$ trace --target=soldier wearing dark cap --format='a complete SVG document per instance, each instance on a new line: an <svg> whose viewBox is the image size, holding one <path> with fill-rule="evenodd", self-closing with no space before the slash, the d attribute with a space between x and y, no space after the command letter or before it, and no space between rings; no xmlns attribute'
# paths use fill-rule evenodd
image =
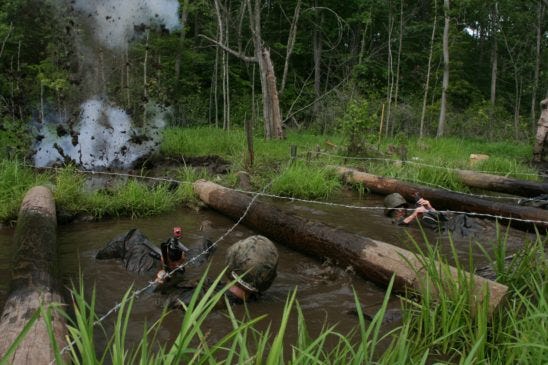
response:
<svg viewBox="0 0 548 365"><path fill-rule="evenodd" d="M415 200L415 209L409 209L410 204L405 200L401 194L397 193L393 193L386 196L384 202L385 210L385 214L393 219L393 222L399 225L408 225L415 220L420 219L421 225L436 229L442 229L442 223L447 220L444 214L433 208L429 201L416 195ZM408 211L412 213L408 215Z"/></svg>

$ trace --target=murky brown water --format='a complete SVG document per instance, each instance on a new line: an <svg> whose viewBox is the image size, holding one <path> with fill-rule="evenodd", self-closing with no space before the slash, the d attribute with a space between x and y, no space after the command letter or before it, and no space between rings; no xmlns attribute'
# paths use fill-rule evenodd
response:
<svg viewBox="0 0 548 365"><path fill-rule="evenodd" d="M159 243L168 237L173 226L183 226L184 243L190 246L197 245L201 238L199 228L204 219L213 222L212 240L220 237L235 222L211 210L195 211L181 208L168 214L144 219L118 219L94 223L78 223L59 227L58 234L60 265L64 284L77 283L79 272L83 274L85 284L89 293L94 285L96 292L96 310L99 315L105 313L118 302L131 284L136 288L144 287L151 278L138 276L125 271L118 261L95 261L95 253L112 239L132 228L138 228L154 242ZM358 317L348 313L355 309L353 288L368 313L373 315L380 306L384 296L384 290L342 269L333 270L323 262L288 249L271 237L277 245L280 255L278 275L273 285L259 301L248 304L248 311L254 316L268 314L267 318L257 327L266 328L270 324L273 331L277 331L287 296L293 289L298 288L297 299L303 310L311 336L317 333L327 324L336 324L339 332L346 333L355 326ZM388 219L382 215L382 210L358 210L341 207L282 201L274 203L297 214L376 239L410 249L408 234L422 242L421 230L414 228L406 229L392 225ZM158 318L165 298L158 294L140 296L135 302L128 337L133 344L140 340L145 323L151 323ZM225 240L221 241L211 260L210 277L215 277L224 268L224 255L227 248L236 241L256 233L240 224ZM13 231L5 228L0 233L0 279L0 305L4 303L9 275L9 260ZM218 310L211 315L206 324L212 340L220 338L229 331L230 325L226 317L226 311ZM159 340L168 343L176 337L179 330L181 314L176 312L165 321L159 334ZM525 233L512 230L509 242L509 251L514 251L522 245ZM469 250L469 242L457 241L455 245L460 258L467 261ZM382 206L382 197L372 196L358 203L364 205ZM339 197L339 202L356 205L356 195L344 194ZM486 262L478 248L473 246L473 254L479 265ZM495 233L490 231L491 237L485 237L482 243L486 249L490 251ZM288 340L293 341L296 325L295 321L290 321ZM202 273L197 269L188 269L185 275L196 279ZM442 252L451 253L446 239L439 242ZM245 311L244 306L234 306L235 315L242 317ZM392 298L388 307L399 308L399 299ZM105 321L105 328L111 328L115 315ZM436 234L428 233L430 241L436 242ZM99 337L98 342L103 343L104 339Z"/></svg>

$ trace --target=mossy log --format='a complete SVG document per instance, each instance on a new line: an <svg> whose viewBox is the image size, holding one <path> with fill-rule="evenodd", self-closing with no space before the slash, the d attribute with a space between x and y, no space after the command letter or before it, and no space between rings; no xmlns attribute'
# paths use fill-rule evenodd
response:
<svg viewBox="0 0 548 365"><path fill-rule="evenodd" d="M396 292L403 292L408 289L418 290L425 285L430 285L424 263L427 259L418 256L411 252L393 245L355 234L318 222L287 213L271 205L257 200L251 206L242 222L272 239L305 254L321 258L330 258L344 266L350 265L365 278L386 287L393 275L395 276L394 288ZM199 180L194 183L194 189L202 201L212 208L236 220L242 216L251 202L251 197L208 181ZM463 275L472 275L474 284L474 297L479 303L487 299L491 313L501 303L508 290L506 286L469 273ZM440 263L434 263L438 268L445 267L449 273L451 282L457 282L457 269Z"/></svg>
<svg viewBox="0 0 548 365"><path fill-rule="evenodd" d="M16 252L13 265L10 291L0 319L0 358L4 355L36 311L51 304L63 302L58 287L55 272L56 250L56 212L54 200L51 191L47 188L40 185L29 190L25 196L20 208L15 234ZM34 324L16 350L7 361L11 364L47 364L54 360L54 355L45 323L40 317ZM54 336L59 346L63 347L66 343L65 337L67 333L64 319L53 310L52 328Z"/></svg>
<svg viewBox="0 0 548 365"><path fill-rule="evenodd" d="M536 208L492 201L487 199L475 197L470 195L440 189L436 189L405 182L392 178L381 177L350 168L333 166L337 173L341 175L346 182L357 183L363 184L369 191L384 195L396 192L400 193L406 200L413 201L413 196L417 193L422 197L430 201L435 208L439 210L447 210L460 211L483 214L499 219L501 223L506 224L510 223L514 227L522 229L531 229L535 226L542 231L548 229L548 211ZM507 218L515 218L511 220Z"/></svg>

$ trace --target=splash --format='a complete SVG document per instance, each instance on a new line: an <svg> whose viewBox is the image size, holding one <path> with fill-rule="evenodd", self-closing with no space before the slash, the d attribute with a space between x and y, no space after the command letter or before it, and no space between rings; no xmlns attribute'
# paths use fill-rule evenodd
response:
<svg viewBox="0 0 548 365"><path fill-rule="evenodd" d="M158 110L154 111L155 116L144 128L136 128L125 111L98 99L91 99L81 105L81 112L79 121L74 130L79 132L59 136L59 124L52 121L48 124L48 128L43 129L42 140L35 156L35 165L39 167L51 166L57 163L73 162L87 169L106 168L115 168L126 169L131 168L135 161L153 152L159 145L164 124L164 113Z"/></svg>

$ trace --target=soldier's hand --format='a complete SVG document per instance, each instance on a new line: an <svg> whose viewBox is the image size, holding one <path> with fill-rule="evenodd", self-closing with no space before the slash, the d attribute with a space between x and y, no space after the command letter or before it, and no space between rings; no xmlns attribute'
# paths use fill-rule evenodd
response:
<svg viewBox="0 0 548 365"><path fill-rule="evenodd" d="M156 282L160 284L163 284L167 276L167 272L164 270L160 270L157 274L155 281Z"/></svg>

